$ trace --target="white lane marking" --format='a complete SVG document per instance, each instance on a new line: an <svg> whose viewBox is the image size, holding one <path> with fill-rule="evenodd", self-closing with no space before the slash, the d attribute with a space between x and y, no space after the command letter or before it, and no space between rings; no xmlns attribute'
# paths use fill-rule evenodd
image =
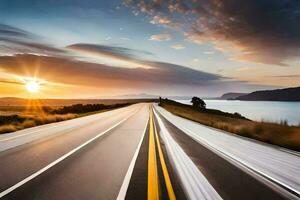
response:
<svg viewBox="0 0 300 200"><path fill-rule="evenodd" d="M288 195L293 195L288 198L298 199L300 198L293 196L295 195L300 196L300 191L275 178L252 166L248 164L238 157L228 152L224 152L209 143L206 139L202 139L199 134L197 134L184 127L181 126L175 123L171 120L163 113L161 111L157 111L159 112L171 123L179 129L181 130L197 142L210 150L223 158L229 162L243 170L243 169L248 171L252 176L257 175L254 177L267 180L270 184L277 186L277 189L279 189L283 190L282 193Z"/></svg>
<svg viewBox="0 0 300 200"><path fill-rule="evenodd" d="M70 125L72 126L71 122L74 122L74 120L78 121L79 119L84 121L85 122L89 123L91 119L91 121L97 120L98 119L93 119L92 116L95 117L92 115L89 116L83 117L85 119L79 118L77 118L69 120L58 122L56 123L60 123L55 125L51 124L44 124L44 126L42 125L44 127L35 126L37 127L31 127L36 129L39 128L38 130L34 130L31 132L21 134L17 135L2 139L0 139L0 142L3 142L15 139L21 137L33 134L41 131L45 131L49 129L52 129L61 126L65 125L62 123L70 122L66 125ZM99 113L94 115L105 114L109 114L107 113ZM117 110L112 110L112 112L115 111ZM75 127L69 127L72 128L77 128ZM129 107L124 107L127 108ZM121 107L120 109L122 109ZM103 117L105 117L104 115ZM26 130L25 128L24 130ZM22 131L21 129L20 131ZM46 126L48 127L45 127Z"/></svg>
<svg viewBox="0 0 300 200"><path fill-rule="evenodd" d="M0 198L8 194L19 187L23 185L31 180L44 172L57 164L73 154L90 143L107 133L122 123L135 114L140 110L138 109L137 111L120 121L116 124L102 132L87 141L69 152L65 154L59 158L43 168L31 175L14 185L0 193Z"/></svg>
<svg viewBox="0 0 300 200"><path fill-rule="evenodd" d="M198 168L184 151L173 138L170 134L155 110L154 111L155 115L157 119L159 125L161 129L162 137L165 143L167 151L170 156L171 160L175 167L187 196L192 200L200 200L198 199L207 200L221 200L222 198L208 181Z"/></svg>
<svg viewBox="0 0 300 200"><path fill-rule="evenodd" d="M126 196L127 191L130 181L133 171L137 158L138 155L144 138L149 121L149 115L148 118L146 125L144 129L143 134L140 141L139 142L138 146L132 159L129 167L126 174L121 187L117 198L115 199L120 200L124 200Z"/></svg>

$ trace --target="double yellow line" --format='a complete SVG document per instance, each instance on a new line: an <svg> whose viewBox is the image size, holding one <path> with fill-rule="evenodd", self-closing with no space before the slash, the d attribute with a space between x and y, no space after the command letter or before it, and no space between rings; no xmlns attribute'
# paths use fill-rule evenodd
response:
<svg viewBox="0 0 300 200"><path fill-rule="evenodd" d="M157 145L158 154L160 161L162 170L168 194L170 200L176 200L175 194L172 186L169 174L167 168L163 153L160 144L160 142L153 117L153 109L151 105L150 110L150 118L149 137L149 141L148 162L148 200L158 200L160 199L159 190L159 180L157 168L157 166L156 143Z"/></svg>

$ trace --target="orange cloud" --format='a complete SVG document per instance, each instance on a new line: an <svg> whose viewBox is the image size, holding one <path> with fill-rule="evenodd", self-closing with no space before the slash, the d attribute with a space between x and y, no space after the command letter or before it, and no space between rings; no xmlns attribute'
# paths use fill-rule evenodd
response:
<svg viewBox="0 0 300 200"><path fill-rule="evenodd" d="M172 39L172 38L171 34L166 33L162 33L162 34L151 35L151 38L150 36L149 40L154 41L168 41Z"/></svg>

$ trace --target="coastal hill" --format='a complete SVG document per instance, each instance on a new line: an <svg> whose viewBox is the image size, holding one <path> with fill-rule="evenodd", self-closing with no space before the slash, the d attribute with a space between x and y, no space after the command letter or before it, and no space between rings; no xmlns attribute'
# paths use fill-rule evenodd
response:
<svg viewBox="0 0 300 200"><path fill-rule="evenodd" d="M235 98L235 100L239 100L258 101L300 101L300 87L293 87L295 88L290 88L271 90L267 90L257 91L244 95L240 96Z"/></svg>
<svg viewBox="0 0 300 200"><path fill-rule="evenodd" d="M220 97L217 99L227 100L234 99L241 96L248 94L249 93L236 93L232 92L230 93L226 93L224 94Z"/></svg>

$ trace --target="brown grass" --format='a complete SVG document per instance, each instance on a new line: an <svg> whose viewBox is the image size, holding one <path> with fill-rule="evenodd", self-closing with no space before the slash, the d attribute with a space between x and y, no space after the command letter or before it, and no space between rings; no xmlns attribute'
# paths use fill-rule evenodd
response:
<svg viewBox="0 0 300 200"><path fill-rule="evenodd" d="M0 122L0 134L12 132L26 128L32 127L45 124L62 121L85 116L102 112L105 112L116 108L113 107L104 109L97 111L81 113L57 114L49 112L62 107L60 106L47 106L47 110L46 108L38 104L33 105L35 106L0 106L0 115L7 118L11 117L16 120ZM128 104L125 104L118 107L126 106ZM124 100L117 100L120 101L126 101ZM111 104L112 106L117 104Z"/></svg>
<svg viewBox="0 0 300 200"><path fill-rule="evenodd" d="M169 111L174 114L200 123L209 126L219 129L246 137L258 140L264 142L280 146L294 150L300 151L300 126L290 126L272 123L262 122L258 122L242 119L237 119L220 115L211 114L202 112L200 110L196 110L191 107L182 106L178 105L172 105L165 103L160 105Z"/></svg>
<svg viewBox="0 0 300 200"><path fill-rule="evenodd" d="M6 133L13 132L18 130L16 126L14 125L2 125L4 126L0 126L0 133Z"/></svg>
<svg viewBox="0 0 300 200"><path fill-rule="evenodd" d="M73 114L65 114L63 115L49 115L35 116L29 115L31 116L25 115L25 117L29 117L24 121L19 123L5 124L0 126L0 134L5 133L13 132L19 130L26 128L33 127L39 125L62 121L75 118L79 115Z"/></svg>

